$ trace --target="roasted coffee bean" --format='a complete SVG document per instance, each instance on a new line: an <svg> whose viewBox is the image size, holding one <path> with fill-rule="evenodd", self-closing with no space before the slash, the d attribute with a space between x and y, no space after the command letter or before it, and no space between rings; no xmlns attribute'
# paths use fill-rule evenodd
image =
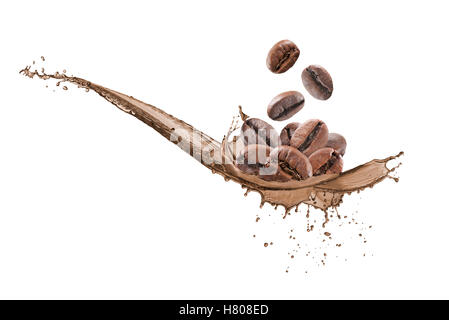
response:
<svg viewBox="0 0 449 320"><path fill-rule="evenodd" d="M300 123L296 122L291 122L293 123L290 123L283 128L280 134L281 144L284 145L290 145L290 140L295 130L299 127Z"/></svg>
<svg viewBox="0 0 449 320"><path fill-rule="evenodd" d="M258 144L265 144L273 148L277 147L280 143L280 138L277 132L271 125L264 121L260 119L255 118L251 118L246 120L242 126L241 131L242 136L245 145Z"/></svg>
<svg viewBox="0 0 449 320"><path fill-rule="evenodd" d="M299 126L294 133L290 141L290 145L296 148L307 156L309 156L315 151L325 146L328 139L328 129L326 125L323 121L317 119L313 119L307 121Z"/></svg>
<svg viewBox="0 0 449 320"><path fill-rule="evenodd" d="M300 92L294 91L289 91L280 94L273 98L269 104L267 109L267 113L269 117L273 120L280 121L289 119L303 108L305 101L304 97Z"/></svg>
<svg viewBox="0 0 449 320"><path fill-rule="evenodd" d="M274 149L270 154L270 163L277 163L281 171L291 176L297 180L304 180L312 176L312 167L307 157L295 148L288 146L280 146Z"/></svg>
<svg viewBox="0 0 449 320"><path fill-rule="evenodd" d="M269 164L270 157L270 153L272 150L269 146L265 145L247 145L239 154L236 159L236 166L243 172L250 175L256 175L260 178L267 181L275 181L284 182L290 180L291 176L284 172L275 164Z"/></svg>
<svg viewBox="0 0 449 320"><path fill-rule="evenodd" d="M302 75L302 81L304 86L309 93L311 95L315 98L321 100L326 100L330 98L332 94L333 90L333 82L331 77L329 73L322 67L318 65L312 65L303 70Z"/></svg>
<svg viewBox="0 0 449 320"><path fill-rule="evenodd" d="M259 175L259 170L265 167L269 160L269 156L272 149L266 145L261 145L253 144L245 147L238 155L236 159L236 166L243 172L247 174L255 175Z"/></svg>
<svg viewBox="0 0 449 320"><path fill-rule="evenodd" d="M300 54L300 51L296 45L292 41L288 40L282 40L275 44L271 49L268 54L266 62L268 69L274 73L278 74L286 72L289 69L294 65Z"/></svg>
<svg viewBox="0 0 449 320"><path fill-rule="evenodd" d="M311 155L310 154L309 160L312 166L312 171L314 176L318 176L324 174L331 173L329 174L336 173L341 173L343 168L343 160L341 156L338 152L331 148L323 148L316 151Z"/></svg>
<svg viewBox="0 0 449 320"><path fill-rule="evenodd" d="M346 150L347 142L346 144L346 139L341 135L337 133L329 133L327 142L326 147L328 147L332 148L338 152L341 156L344 156ZM282 138L282 131L281 133L281 140Z"/></svg>

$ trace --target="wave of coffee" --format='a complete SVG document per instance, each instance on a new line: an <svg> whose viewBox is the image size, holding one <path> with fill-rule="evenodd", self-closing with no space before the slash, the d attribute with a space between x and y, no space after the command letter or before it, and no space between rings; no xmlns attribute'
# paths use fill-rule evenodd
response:
<svg viewBox="0 0 449 320"><path fill-rule="evenodd" d="M388 162L401 156L403 152L384 159L376 159L339 174L328 174L309 178L301 181L293 179L286 182L274 181L266 181L257 176L246 174L237 168L234 164L237 154L235 141L229 141L230 134L235 128L231 129L221 143L183 121L171 115L156 107L124 94L104 87L78 77L68 76L63 73L46 74L45 72L31 71L32 67L28 66L19 72L31 78L37 77L44 80L55 79L59 81L72 83L81 88L94 91L121 110L139 119L151 127L167 139L177 145L214 173L222 175L226 181L232 180L247 189L246 194L251 191L257 191L261 196L261 208L264 203L269 203L275 206L283 206L287 213L293 208L298 206L302 203L307 204L326 211L330 207L336 207L341 203L344 195L356 191L371 187L387 178L398 179L389 175L399 166L390 169L386 166ZM244 122L247 117L244 113L240 111L240 117Z"/></svg>

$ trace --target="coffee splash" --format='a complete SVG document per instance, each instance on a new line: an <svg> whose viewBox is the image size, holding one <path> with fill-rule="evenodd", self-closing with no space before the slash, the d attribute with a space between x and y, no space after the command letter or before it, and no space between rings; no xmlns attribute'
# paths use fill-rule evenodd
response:
<svg viewBox="0 0 449 320"><path fill-rule="evenodd" d="M303 203L321 209L327 213L328 208L334 208L340 205L344 195L371 187L387 178L395 179L396 183L399 179L390 175L398 166L389 169L386 163L401 156L403 152L384 159L375 159L340 174L329 174L310 178L304 181L297 181L293 180L286 182L264 181L256 176L244 174L234 166L237 151L236 140L230 140L231 134L238 129L238 119L234 118L230 128L221 143L217 141L183 121L154 106L143 102L131 96L115 91L81 78L67 75L63 73L46 74L43 69L31 71L31 66L28 66L19 72L30 78L37 77L44 80L53 79L58 80L58 85L63 82L71 83L88 91L94 91L121 110L141 120L167 139L177 145L213 172L223 176L226 181L232 180L246 189L245 196L251 191L258 192L261 196L261 208L265 203L285 207L285 216L292 209ZM244 121L249 117L239 108L239 118Z"/></svg>

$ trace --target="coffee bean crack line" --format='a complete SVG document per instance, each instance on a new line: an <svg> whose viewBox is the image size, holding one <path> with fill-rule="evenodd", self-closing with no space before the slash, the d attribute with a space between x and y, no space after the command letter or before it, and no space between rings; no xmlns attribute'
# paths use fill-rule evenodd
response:
<svg viewBox="0 0 449 320"><path fill-rule="evenodd" d="M284 63L290 58L291 54L289 51L286 51L283 56L280 60L276 66L275 70L278 71L279 71Z"/></svg>
<svg viewBox="0 0 449 320"><path fill-rule="evenodd" d="M303 178L295 169L291 168L288 162L283 161L279 161L279 165L281 169L282 170L286 172L290 175L294 177L297 180L303 180Z"/></svg>
<svg viewBox="0 0 449 320"><path fill-rule="evenodd" d="M297 107L301 106L304 102L304 99L303 99L297 103L294 104L286 108L280 113L275 117L273 117L273 120L276 120L286 115L292 110L293 110Z"/></svg>
<svg viewBox="0 0 449 320"><path fill-rule="evenodd" d="M293 136L294 130L290 129L292 128L288 128L286 129L287 135L289 140L291 140L292 136Z"/></svg>
<svg viewBox="0 0 449 320"><path fill-rule="evenodd" d="M330 89L322 82L318 74L309 68L306 68L306 70L317 84L319 85L321 90L327 92L325 93L330 94L332 93Z"/></svg>
<svg viewBox="0 0 449 320"><path fill-rule="evenodd" d="M298 150L302 152L308 148L311 144L315 138L318 133L320 129L323 124L322 122L319 122L312 131L307 137L305 141L298 147Z"/></svg>
<svg viewBox="0 0 449 320"><path fill-rule="evenodd" d="M331 158L323 165L312 175L317 176L324 174L337 162L339 157L336 152L333 152Z"/></svg>

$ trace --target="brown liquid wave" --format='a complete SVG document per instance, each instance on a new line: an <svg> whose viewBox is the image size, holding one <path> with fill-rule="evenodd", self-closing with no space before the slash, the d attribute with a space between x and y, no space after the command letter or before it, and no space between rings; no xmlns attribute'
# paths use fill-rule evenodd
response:
<svg viewBox="0 0 449 320"><path fill-rule="evenodd" d="M251 191L257 191L261 196L261 208L265 202L277 206L283 206L286 213L303 203L326 211L330 207L337 207L342 201L344 195L371 187L387 178L398 179L389 175L400 165L390 169L386 166L388 162L401 156L403 152L384 159L375 159L340 174L329 174L310 178L304 181L295 181L281 182L265 181L255 176L245 174L238 170L233 164L236 152L235 143L229 140L230 134L237 128L233 120L233 125L221 143L191 126L187 123L171 115L156 107L124 94L104 87L78 77L68 76L63 73L47 74L43 72L31 71L32 67L28 66L19 72L30 78L37 77L44 80L55 79L61 82L70 82L81 88L94 91L121 110L141 120L167 139L176 144L213 172L219 174L224 177L226 181L232 180L247 189L245 195ZM244 121L247 117L240 108L240 118ZM177 139L173 142L173 132L177 132ZM192 139L192 137L200 135L202 139Z"/></svg>

